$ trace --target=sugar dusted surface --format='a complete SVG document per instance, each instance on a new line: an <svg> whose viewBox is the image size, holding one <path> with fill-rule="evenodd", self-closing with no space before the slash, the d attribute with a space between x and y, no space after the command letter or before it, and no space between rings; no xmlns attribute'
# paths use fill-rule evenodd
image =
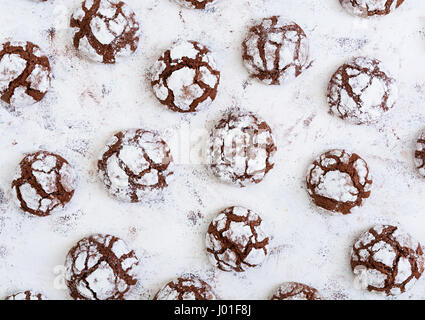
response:
<svg viewBox="0 0 425 320"><path fill-rule="evenodd" d="M291 281L307 283L329 298L371 299L377 296L355 288L349 258L351 246L360 234L377 223L398 223L420 242L425 243L425 181L417 172L413 160L416 139L425 122L425 35L425 1L409 0L387 17L366 20L353 17L342 8L338 0L246 0L218 1L210 11L184 10L169 0L125 0L143 22L143 34L138 53L113 66L98 65L78 58L70 42L72 37L67 28L70 14L80 1L58 0L44 2L0 0L0 38L30 39L53 57L52 65L55 77L51 91L42 102L19 113L0 108L0 147L2 151L0 177L0 297L28 289L43 292L48 298L69 299L68 291L55 289L53 283L69 249L84 236L99 232L118 235L135 251L141 262L140 284L128 298L149 299L169 280L187 272L196 274L212 285L220 297L231 299L268 299L280 282ZM208 175L207 167L187 164L185 157L177 165L175 179L163 201L144 204L126 204L109 197L96 173L96 159L110 136L120 129L144 127L161 131L178 163L179 156L178 134L169 129L198 129L212 126L225 110L236 103L260 115L272 127L278 146L275 167L262 183L241 189L223 184ZM211 106L195 115L180 115L163 108L153 94L146 73L162 52L179 38L198 40L216 50L216 62L223 74L218 97ZM274 14L283 15L301 25L309 36L314 64L303 76L282 87L270 87L250 80L242 62L240 44L246 35L247 27L262 18ZM382 122L368 126L355 126L327 113L326 89L332 73L352 56L372 56L380 59L398 81L399 99L395 107ZM332 148L343 148L359 154L368 162L374 181L372 195L356 213L346 216L322 216L310 201L304 186L306 169L316 156ZM270 255L260 268L241 274L219 272L211 266L205 253L205 233L212 218L228 205L242 205L259 213L273 236ZM63 155L74 167L79 177L79 185L69 206L62 213L41 219L24 216L13 203L9 188L16 168L24 153L45 149ZM422 277L411 290L396 299L423 298L425 281ZM55 25L56 36L51 41L49 30Z"/></svg>

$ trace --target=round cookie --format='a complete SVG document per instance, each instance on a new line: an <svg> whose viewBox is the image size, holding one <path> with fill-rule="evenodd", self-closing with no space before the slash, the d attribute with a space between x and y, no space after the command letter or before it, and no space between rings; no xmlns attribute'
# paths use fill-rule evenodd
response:
<svg viewBox="0 0 425 320"><path fill-rule="evenodd" d="M231 271L242 272L260 266L267 256L269 244L269 238L264 232L262 228L262 219L254 212L248 209L241 207L229 207L220 212L213 220L209 226L206 238L206 244L207 254L211 263L223 271Z"/></svg>
<svg viewBox="0 0 425 320"><path fill-rule="evenodd" d="M272 300L320 300L322 299L319 293L316 289L304 284L295 282L286 282L281 284L275 292L271 299Z"/></svg>
<svg viewBox="0 0 425 320"><path fill-rule="evenodd" d="M173 0L177 3L187 8L194 9L207 9L217 1L215 0Z"/></svg>
<svg viewBox="0 0 425 320"><path fill-rule="evenodd" d="M241 187L261 182L266 175L274 166L274 155L277 149L271 129L268 124L253 113L236 109L228 111L212 130L210 136L207 147L207 161L213 174L224 182L234 184Z"/></svg>
<svg viewBox="0 0 425 320"><path fill-rule="evenodd" d="M220 72L217 68L215 62L209 49L203 45L195 41L179 41L173 45L170 49L166 50L153 66L151 72L152 73L151 84L154 92L159 101L173 111L184 113L193 112L208 106L215 100L220 80Z"/></svg>
<svg viewBox="0 0 425 320"><path fill-rule="evenodd" d="M387 15L393 11L401 5L405 0L339 0L342 6L350 13L357 16L363 17L380 16Z"/></svg>
<svg viewBox="0 0 425 320"><path fill-rule="evenodd" d="M353 208L361 206L363 199L369 198L372 181L367 164L360 156L354 153L351 154L344 150L335 149L327 152L319 156L308 169L306 180L307 190L313 202L318 206L327 210L344 214L349 214Z"/></svg>
<svg viewBox="0 0 425 320"><path fill-rule="evenodd" d="M17 293L9 296L4 299L6 300L47 300L47 299L44 295L40 293L34 292L28 290L26 291Z"/></svg>
<svg viewBox="0 0 425 320"><path fill-rule="evenodd" d="M425 130L422 130L417 140L414 161L416 166L420 174L424 177L425 177Z"/></svg>
<svg viewBox="0 0 425 320"><path fill-rule="evenodd" d="M56 211L63 208L72 198L75 190L76 180L75 172L67 160L56 154L45 151L37 151L39 152L29 154L23 158L19 165L16 175L11 185L14 194L18 205L25 212L38 216L47 216Z"/></svg>
<svg viewBox="0 0 425 320"><path fill-rule="evenodd" d="M285 19L279 16L272 17L263 19L261 23L252 27L243 43L243 58L245 65L252 77L256 78L268 85L279 85L299 76L303 71L309 67L311 63L309 57L309 43L306 35L302 28L294 22Z"/></svg>
<svg viewBox="0 0 425 320"><path fill-rule="evenodd" d="M38 46L30 42L12 41L14 42L6 42L0 45L0 96L1 100L8 104L16 107L20 107L33 104L42 100L46 94L50 87L51 81L51 66L48 58L41 50Z"/></svg>
<svg viewBox="0 0 425 320"><path fill-rule="evenodd" d="M66 283L69 289L72 298L80 300L122 300L132 287L137 284L136 271L138 260L134 251L129 249L124 241L117 237L110 235L97 234L80 240L69 252L66 258L65 265L66 269L65 276Z"/></svg>
<svg viewBox="0 0 425 320"><path fill-rule="evenodd" d="M420 278L424 270L424 255L420 244L408 234L396 226L386 225L377 225L362 234L353 246L351 256L351 266L355 275L356 281L362 288L372 292L383 293L389 296L403 293L412 287L416 281Z"/></svg>
<svg viewBox="0 0 425 320"><path fill-rule="evenodd" d="M98 161L98 167L99 175L111 195L123 201L130 202L139 202L145 199L150 199L155 196L158 192L167 187L169 178L173 173L172 169L173 163L171 152L167 144L156 132L140 129L131 129L117 132L108 142Z"/></svg>
<svg viewBox="0 0 425 320"><path fill-rule="evenodd" d="M141 33L140 26L135 14L129 6L122 1L116 0L84 0L80 6L74 12L71 18L70 25L73 29L73 41L74 47L80 51L83 55L96 62L102 62L106 64L112 64L116 62L117 58L129 56L137 50Z"/></svg>
<svg viewBox="0 0 425 320"><path fill-rule="evenodd" d="M154 300L219 300L216 294L209 284L197 277L191 274L189 274L178 278L168 283L155 294Z"/></svg>
<svg viewBox="0 0 425 320"><path fill-rule="evenodd" d="M357 57L339 67L332 77L329 84L327 93L330 109L330 113L347 120L355 124L364 124L377 122L384 114L387 111L393 108L398 97L398 90L395 79L391 77L379 60L366 57Z"/></svg>

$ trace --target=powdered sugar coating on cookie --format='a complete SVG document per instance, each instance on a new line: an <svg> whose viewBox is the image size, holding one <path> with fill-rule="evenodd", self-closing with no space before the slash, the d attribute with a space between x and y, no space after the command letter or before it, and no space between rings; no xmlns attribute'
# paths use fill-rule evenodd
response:
<svg viewBox="0 0 425 320"><path fill-rule="evenodd" d="M396 226L386 225L377 225L361 235L353 246L351 256L351 266L356 278L356 284L362 288L372 292L383 293L387 295L397 295L409 290L422 275L424 268L424 255L420 244L408 234Z"/></svg>
<svg viewBox="0 0 425 320"><path fill-rule="evenodd" d="M108 142L98 161L99 176L111 194L122 201L133 202L139 202L145 199L150 199L156 196L158 192L168 186L168 179L173 173L172 169L173 161L170 150L166 142L156 132L140 129L131 129L116 133Z"/></svg>
<svg viewBox="0 0 425 320"><path fill-rule="evenodd" d="M194 112L208 106L215 100L220 80L220 71L218 71L211 53L209 49L200 43L193 41L180 41L176 43L159 58L152 68L152 77L151 82L153 90L159 101L173 111L185 113L188 112Z"/></svg>
<svg viewBox="0 0 425 320"><path fill-rule="evenodd" d="M223 117L214 127L211 132L207 148L207 161L213 174L224 182L233 184L243 187L261 182L269 171L274 167L274 155L277 149L271 129L268 124L255 114L250 112L238 110L229 110Z"/></svg>
<svg viewBox="0 0 425 320"><path fill-rule="evenodd" d="M309 45L307 37L301 27L294 22L290 21L278 16L274 16L265 19L258 25L252 27L243 43L243 59L246 67L252 76L269 85L277 85L282 84L300 75L310 65L309 54Z"/></svg>
<svg viewBox="0 0 425 320"><path fill-rule="evenodd" d="M0 99L13 106L20 107L33 104L42 100L46 94L50 87L51 81L51 69L49 59L41 50L38 46L30 42L23 42L16 41L12 42L7 42L0 45Z"/></svg>
<svg viewBox="0 0 425 320"><path fill-rule="evenodd" d="M271 299L272 300L321 300L321 297L316 289L304 284L296 282L286 282L281 284L275 292Z"/></svg>
<svg viewBox="0 0 425 320"><path fill-rule="evenodd" d="M330 113L356 124L372 123L376 122L383 116L385 112L393 108L398 97L398 90L395 79L391 77L379 60L366 57L357 57L346 63L339 68L332 77L328 87L328 101L330 108Z"/></svg>
<svg viewBox="0 0 425 320"><path fill-rule="evenodd" d="M365 198L369 198L372 181L367 164L362 158L355 153L351 154L344 150L334 149L319 156L308 169L306 179L307 190L311 198L316 205L330 211L337 212L344 214L349 214L353 208L360 206Z"/></svg>
<svg viewBox="0 0 425 320"><path fill-rule="evenodd" d="M209 226L206 238L206 243L207 253L211 263L223 271L232 271L241 272L260 266L263 262L268 254L269 238L264 232L262 228L262 220L254 211L241 207L229 207L224 210L213 220Z"/></svg>
<svg viewBox="0 0 425 320"><path fill-rule="evenodd" d="M420 134L418 138L416 143L416 147L414 159L415 164L420 174L425 177L425 130L423 130Z"/></svg>
<svg viewBox="0 0 425 320"><path fill-rule="evenodd" d="M154 300L217 300L218 298L216 294L209 284L197 277L191 274L187 274L189 275L184 275L168 283L161 289L157 293L154 298Z"/></svg>
<svg viewBox="0 0 425 320"><path fill-rule="evenodd" d="M138 260L134 251L129 249L124 241L117 237L110 235L104 235L98 234L80 240L69 252L66 258L65 265L66 269L65 278L68 287L72 298L80 300L121 300L137 282L136 271Z"/></svg>
<svg viewBox="0 0 425 320"><path fill-rule="evenodd" d="M20 162L17 173L12 183L12 189L18 206L24 211L31 214L39 216L46 216L64 207L71 199L74 193L76 182L76 175L70 164L62 157L56 154L44 151L40 151L28 155Z"/></svg>
<svg viewBox="0 0 425 320"><path fill-rule="evenodd" d="M40 293L34 292L27 290L28 291L20 292L9 296L4 300L48 300L44 295Z"/></svg>
<svg viewBox="0 0 425 320"><path fill-rule="evenodd" d="M217 1L215 0L173 0L177 3L187 8L194 9L207 9Z"/></svg>
<svg viewBox="0 0 425 320"><path fill-rule="evenodd" d="M135 14L129 6L122 1L118 0L84 0L80 6L76 9L71 18L70 25L73 29L74 34L73 39L74 47L91 60L110 64L115 63L117 58L129 56L134 53L137 49L141 32L140 26Z"/></svg>
<svg viewBox="0 0 425 320"><path fill-rule="evenodd" d="M405 0L340 0L341 5L349 12L354 15L362 17L380 16L388 14L392 12L402 4Z"/></svg>

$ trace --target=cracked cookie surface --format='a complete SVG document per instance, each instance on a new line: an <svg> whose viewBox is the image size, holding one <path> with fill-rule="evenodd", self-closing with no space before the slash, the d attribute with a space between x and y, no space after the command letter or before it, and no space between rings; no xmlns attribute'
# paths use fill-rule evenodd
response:
<svg viewBox="0 0 425 320"><path fill-rule="evenodd" d="M174 280L169 282L155 294L154 300L217 300L218 298L216 294L210 285L198 277L191 274L187 274L189 275L184 275Z"/></svg>
<svg viewBox="0 0 425 320"><path fill-rule="evenodd" d="M47 216L56 211L63 208L72 198L75 190L76 180L75 172L67 160L56 154L45 151L40 151L27 155L19 164L18 171L11 185L14 194L18 205L25 212L38 216Z"/></svg>
<svg viewBox="0 0 425 320"><path fill-rule="evenodd" d="M251 76L258 79L268 85L279 85L299 76L306 69L310 66L309 53L309 45L307 37L302 28L294 22L290 21L278 16L275 16L265 19L259 24L252 27L243 43L243 58L245 65Z"/></svg>
<svg viewBox="0 0 425 320"><path fill-rule="evenodd" d="M420 174L424 177L425 177L425 129L423 130L422 130L417 140L416 144L416 148L414 156L414 161L417 168Z"/></svg>
<svg viewBox="0 0 425 320"><path fill-rule="evenodd" d="M34 292L28 290L26 291L17 293L9 296L4 299L6 300L47 300L47 299L44 295L40 293Z"/></svg>
<svg viewBox="0 0 425 320"><path fill-rule="evenodd" d="M122 300L125 296L137 282L136 273L136 269L138 265L138 260L134 251L129 249L124 241L115 236L98 234L80 240L69 252L66 258L65 265L66 269L65 276L66 283L69 289L72 298L80 300Z"/></svg>
<svg viewBox="0 0 425 320"><path fill-rule="evenodd" d="M380 16L387 15L392 12L400 6L405 0L339 0L342 6L349 12L354 15L362 17Z"/></svg>
<svg viewBox="0 0 425 320"><path fill-rule="evenodd" d="M168 179L173 173L172 169L173 163L171 152L166 142L156 132L140 129L129 129L115 134L108 142L98 161L98 166L99 176L109 191L110 194L123 201L130 202L138 202L155 196L160 191L168 186Z"/></svg>
<svg viewBox="0 0 425 320"><path fill-rule="evenodd" d="M218 71L211 53L209 49L203 45L195 41L180 41L176 43L161 56L154 65L151 70L152 74L151 84L154 92L159 101L173 111L184 113L197 111L208 106L215 100L220 80L220 71Z"/></svg>
<svg viewBox="0 0 425 320"><path fill-rule="evenodd" d="M210 135L207 147L207 162L213 174L224 182L234 184L241 187L261 182L267 174L274 166L274 155L277 149L271 129L268 124L255 114L250 112L235 109L228 111L218 123L213 128Z"/></svg>
<svg viewBox="0 0 425 320"><path fill-rule="evenodd" d="M330 109L330 113L347 120L355 124L365 124L377 122L388 111L393 108L398 97L398 90L395 79L391 77L379 60L366 57L357 57L339 67L332 77L329 84L327 96Z"/></svg>
<svg viewBox="0 0 425 320"><path fill-rule="evenodd" d="M319 293L316 289L302 283L292 282L286 282L281 284L275 292L271 299L272 300L321 300L321 297Z"/></svg>
<svg viewBox="0 0 425 320"><path fill-rule="evenodd" d="M91 60L108 64L112 64L116 62L117 58L129 56L135 52L138 48L141 31L140 26L135 14L129 6L123 2L118 0L84 0L80 6L73 14L71 18L70 25L73 29L73 46Z"/></svg>
<svg viewBox="0 0 425 320"><path fill-rule="evenodd" d="M212 264L223 271L232 271L241 272L260 266L263 262L268 254L269 238L264 232L262 228L262 220L254 211L241 207L229 207L220 212L216 218L214 218L209 226L206 238L206 244L207 254Z"/></svg>
<svg viewBox="0 0 425 320"><path fill-rule="evenodd" d="M362 234L353 246L351 256L351 266L355 276L357 284L364 289L374 292L381 293L388 295L397 295L403 293L412 287L417 280L421 277L424 269L424 257L421 245L407 233L396 226L386 225L377 225Z"/></svg>
<svg viewBox="0 0 425 320"><path fill-rule="evenodd" d="M1 100L12 106L20 107L33 104L42 100L46 94L50 87L51 79L51 66L48 58L41 50L38 46L30 42L12 41L14 42L6 42L0 45L0 96Z"/></svg>
<svg viewBox="0 0 425 320"><path fill-rule="evenodd" d="M207 9L218 0L173 0L177 3L187 8L196 9Z"/></svg>
<svg viewBox="0 0 425 320"><path fill-rule="evenodd" d="M363 200L369 197L372 181L367 164L360 156L354 153L351 154L344 150L335 149L327 152L319 156L308 169L306 179L307 190L313 202L318 206L327 210L344 214L349 214L353 208L361 206Z"/></svg>

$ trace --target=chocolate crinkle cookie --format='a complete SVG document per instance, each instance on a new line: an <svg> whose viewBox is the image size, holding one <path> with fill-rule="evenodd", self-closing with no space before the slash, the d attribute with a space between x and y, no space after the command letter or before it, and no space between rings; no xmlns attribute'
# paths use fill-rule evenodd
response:
<svg viewBox="0 0 425 320"><path fill-rule="evenodd" d="M76 175L69 162L59 155L45 151L39 151L35 153L29 154L20 162L17 173L11 185L14 194L18 205L25 212L38 216L47 216L56 211L63 208L73 198L76 182Z"/></svg>
<svg viewBox="0 0 425 320"><path fill-rule="evenodd" d="M425 129L423 130L422 130L417 140L414 160L415 164L418 169L419 173L424 177L425 177Z"/></svg>
<svg viewBox="0 0 425 320"><path fill-rule="evenodd" d="M241 207L229 207L220 212L213 220L209 226L206 238L206 243L207 253L211 263L223 271L231 271L242 272L261 265L268 254L269 240L262 228L262 219L254 211Z"/></svg>
<svg viewBox="0 0 425 320"><path fill-rule="evenodd" d="M218 0L173 0L177 3L187 8L196 9L207 9Z"/></svg>
<svg viewBox="0 0 425 320"><path fill-rule="evenodd" d="M319 156L308 169L306 180L307 190L313 202L318 206L327 210L344 214L349 214L353 208L361 206L363 199L369 198L372 181L367 163L358 155L354 153L351 154L344 150L335 149L327 152Z"/></svg>
<svg viewBox="0 0 425 320"><path fill-rule="evenodd" d="M286 282L281 284L275 292L271 299L272 300L320 300L322 299L319 293L316 289L302 283L292 282Z"/></svg>
<svg viewBox="0 0 425 320"><path fill-rule="evenodd" d="M47 298L42 294L37 292L33 292L28 290L27 291L21 292L9 296L4 300L47 300Z"/></svg>
<svg viewBox="0 0 425 320"><path fill-rule="evenodd" d="M152 75L151 83L153 90L159 101L173 111L184 113L197 111L200 109L208 106L215 100L220 80L220 72L217 68L210 50L205 46L195 41L179 41L173 45L170 49L166 50L153 66L151 71Z"/></svg>
<svg viewBox="0 0 425 320"><path fill-rule="evenodd" d="M98 234L80 240L69 252L66 258L65 265L66 269L65 276L66 283L69 289L72 298L82 300L122 300L132 287L137 284L136 271L138 264L138 260L134 251L129 249L124 241L115 236Z"/></svg>
<svg viewBox="0 0 425 320"><path fill-rule="evenodd" d="M397 295L403 293L412 287L417 280L421 277L424 269L424 255L420 244L408 234L396 226L386 225L377 225L361 235L353 246L351 256L351 266L356 278L356 284L362 288L372 292L382 293L388 295Z"/></svg>
<svg viewBox="0 0 425 320"><path fill-rule="evenodd" d="M274 155L277 149L271 129L267 123L254 113L234 109L227 112L211 131L207 147L207 161L213 174L218 177L221 181L243 187L261 182L266 175L274 166Z"/></svg>
<svg viewBox="0 0 425 320"><path fill-rule="evenodd" d="M184 275L168 283L161 289L157 293L154 298L154 300L219 300L216 294L210 285L198 277L191 274L187 274L189 275Z"/></svg>
<svg viewBox="0 0 425 320"><path fill-rule="evenodd" d="M134 12L124 2L117 0L85 0L73 14L71 18L70 25L74 30L73 43L76 49L93 61L109 64L115 63L117 58L122 57L129 56L137 50L141 31L139 23Z"/></svg>
<svg viewBox="0 0 425 320"><path fill-rule="evenodd" d="M349 12L354 15L362 17L380 16L387 15L393 11L401 5L405 0L339 0L342 6Z"/></svg>
<svg viewBox="0 0 425 320"><path fill-rule="evenodd" d="M145 199L152 199L160 191L168 186L168 179L173 173L172 169L173 161L170 150L166 142L156 132L140 129L129 129L115 134L108 142L98 161L99 176L111 194L122 201L131 202L139 202Z"/></svg>
<svg viewBox="0 0 425 320"><path fill-rule="evenodd" d="M15 107L20 107L33 104L42 100L46 94L50 87L51 81L51 66L48 58L41 50L38 46L30 42L23 42L16 41L12 42L7 42L0 45L0 96L1 100Z"/></svg>
<svg viewBox="0 0 425 320"><path fill-rule="evenodd" d="M300 75L303 71L309 67L311 63L309 59L309 43L306 35L302 28L294 22L290 21L278 16L263 19L261 23L252 27L243 43L243 59L246 67L251 75L256 78L269 85L280 85Z"/></svg>
<svg viewBox="0 0 425 320"><path fill-rule="evenodd" d="M328 87L328 101L330 108L330 113L347 120L355 124L375 123L383 116L385 112L393 108L398 97L398 90L395 79L391 77L379 60L366 57L357 57L339 67L332 77Z"/></svg>

